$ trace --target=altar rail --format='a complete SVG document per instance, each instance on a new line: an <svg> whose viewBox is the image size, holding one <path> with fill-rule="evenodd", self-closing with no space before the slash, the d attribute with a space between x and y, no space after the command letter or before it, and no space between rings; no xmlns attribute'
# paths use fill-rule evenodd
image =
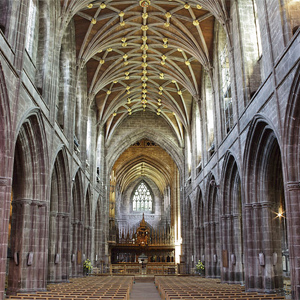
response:
<svg viewBox="0 0 300 300"><path fill-rule="evenodd" d="M146 265L142 266L141 264L137 263L133 263L129 264L112 264L111 267L111 273L114 274L145 274L160 275L177 274L177 265L173 263L149 263L145 266Z"/></svg>

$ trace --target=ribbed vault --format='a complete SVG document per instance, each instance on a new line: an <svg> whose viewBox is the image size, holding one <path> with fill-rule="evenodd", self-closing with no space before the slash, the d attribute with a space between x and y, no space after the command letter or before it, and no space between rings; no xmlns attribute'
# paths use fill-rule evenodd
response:
<svg viewBox="0 0 300 300"><path fill-rule="evenodd" d="M201 84L201 76L203 68L211 77L212 69L212 50L214 21L216 17L226 27L226 5L224 0L168 1L150 0L146 1L106 0L88 1L62 0L62 24L65 24L74 17L76 32L78 79L82 69L87 68L88 100L91 105L95 103L98 111L98 124L105 124L107 139L113 133L116 127L120 125L125 118L138 111L149 110L164 118L183 140L183 128L189 131L192 104L193 98L199 99Z"/></svg>
<svg viewBox="0 0 300 300"><path fill-rule="evenodd" d="M162 194L167 186L171 185L172 175L175 171L176 166L174 162L167 152L153 142L147 140L143 140L128 148L119 158L114 165L114 174L116 174L116 181L120 187L120 191L124 193L132 183L139 179L148 178L156 184Z"/></svg>

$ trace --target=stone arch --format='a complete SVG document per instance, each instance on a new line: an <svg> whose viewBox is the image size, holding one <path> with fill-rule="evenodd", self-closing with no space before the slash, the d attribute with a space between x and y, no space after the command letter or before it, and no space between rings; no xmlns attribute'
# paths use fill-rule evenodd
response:
<svg viewBox="0 0 300 300"><path fill-rule="evenodd" d="M19 256L19 265L12 260L9 261L8 293L42 290L46 288L47 276L46 272L47 256L46 234L47 224L46 226L48 205L46 201L48 193L46 175L48 171L47 150L47 145L43 123L41 115L36 108L28 113L20 124L15 144L12 192L12 207L10 244L12 253ZM40 267L30 268L31 265Z"/></svg>
<svg viewBox="0 0 300 300"><path fill-rule="evenodd" d="M48 262L48 282L58 282L67 281L69 277L69 265L70 261L69 240L70 207L70 179L68 162L66 150L64 147L57 153L53 167L51 181L50 204L49 231Z"/></svg>
<svg viewBox="0 0 300 300"><path fill-rule="evenodd" d="M222 240L222 281L230 283L239 283L243 282L243 264L242 260L243 254L243 233L242 210L242 199L240 173L235 158L232 153L228 151L225 156L222 173L221 188L222 201L221 202L221 226L222 230L221 234Z"/></svg>
<svg viewBox="0 0 300 300"><path fill-rule="evenodd" d="M300 188L299 184L300 180L300 148L299 144L300 134L300 121L299 117L300 111L300 64L298 64L290 92L285 116L284 129L284 135L283 145L286 145L283 149L284 154L283 156L284 160L283 162L285 171L284 175L286 179L286 207L289 218L287 220L289 231L289 245L291 270L290 272L291 276L292 292L294 299L298 299L300 296L300 271L293 267L300 258L300 247L295 245L300 245L300 234L291 229L298 226L300 211Z"/></svg>
<svg viewBox="0 0 300 300"><path fill-rule="evenodd" d="M287 238L285 223L288 216L285 212L285 202L281 151L276 133L268 120L260 115L258 115L252 120L247 137L245 150L244 169L245 205L244 203L245 217L245 279L246 289L264 292L274 292L279 289L283 289L283 280L282 257L287 243L286 236Z"/></svg>
<svg viewBox="0 0 300 300"><path fill-rule="evenodd" d="M220 213L219 209L218 192L218 188L214 176L210 173L208 177L207 185L206 204L206 213L205 232L206 250L205 248L206 270L206 275L212 278L216 278L220 277L220 244L219 221Z"/></svg>
<svg viewBox="0 0 300 300"><path fill-rule="evenodd" d="M4 176L7 177L6 170L10 169L8 168L10 167L6 163L7 150L11 148L10 140L11 134L11 118L9 100L4 73L2 68L2 64L0 62L0 125L2 129L0 132L0 159L1 165L5 167L6 168L1 168L0 172L0 176Z"/></svg>
<svg viewBox="0 0 300 300"><path fill-rule="evenodd" d="M83 210L84 204L82 200L84 199L82 177L82 173L80 169L78 169L73 179L72 193L71 214L71 231L72 229L71 237L72 235L71 242L72 259L71 268L71 273L72 277L77 277L82 275L83 271L82 263L83 255L83 223Z"/></svg>
<svg viewBox="0 0 300 300"><path fill-rule="evenodd" d="M288 172L286 172L286 180L289 182L299 182L300 174L300 147L299 143L300 135L300 121L299 117L300 113L300 65L299 63L290 92L285 115L284 128L284 137L283 144L287 146L283 150L285 155L287 168Z"/></svg>
<svg viewBox="0 0 300 300"><path fill-rule="evenodd" d="M176 145L170 141L164 138L164 136L159 136L155 131L149 130L145 131L144 129L139 129L141 130L136 130L135 135L129 134L123 138L123 142L120 146L120 143L116 144L113 149L110 150L111 155L108 160L108 168L109 172L108 173L109 175L114 164L120 155L130 146L142 139L148 139L154 142L164 149L172 158L175 162L179 170L180 174L183 174L182 166L184 165L183 154L179 152L179 147L176 147Z"/></svg>
<svg viewBox="0 0 300 300"><path fill-rule="evenodd" d="M12 180L11 182L13 159L13 155L11 139L12 134L11 127L11 118L10 111L9 100L4 73L2 68L2 64L0 63L0 134L0 161L1 165L0 172L0 187L1 189L0 196L1 194L0 209L1 226L3 234L2 233L0 237L0 243L5 249L8 241L7 238L7 233L10 234L10 224L9 224L11 200L11 188ZM0 264L0 273L5 275L6 266L6 262L7 256L5 251L2 251L0 255L0 259L3 263ZM4 298L5 283L2 279L0 282L0 298Z"/></svg>

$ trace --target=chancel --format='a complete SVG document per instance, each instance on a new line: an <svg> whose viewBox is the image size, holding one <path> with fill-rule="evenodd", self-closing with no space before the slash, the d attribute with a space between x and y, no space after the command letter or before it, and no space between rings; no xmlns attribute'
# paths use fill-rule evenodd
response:
<svg viewBox="0 0 300 300"><path fill-rule="evenodd" d="M175 273L176 268L175 259L175 242L168 224L160 230L159 229L155 230L145 221L143 213L143 217L138 228L131 233L131 229L129 229L127 233L125 232L119 234L116 244L112 243L111 246L111 251L112 273L120 273L141 274L145 266L146 268L146 274L162 274Z"/></svg>
<svg viewBox="0 0 300 300"><path fill-rule="evenodd" d="M152 299L198 299L210 294L212 298L241 299L300 299L300 28L300 0L0 0L0 299Z"/></svg>

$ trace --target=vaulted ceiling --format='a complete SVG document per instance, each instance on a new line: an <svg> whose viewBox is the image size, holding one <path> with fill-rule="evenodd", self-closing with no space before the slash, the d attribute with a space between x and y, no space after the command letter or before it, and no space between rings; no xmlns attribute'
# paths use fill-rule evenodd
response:
<svg viewBox="0 0 300 300"><path fill-rule="evenodd" d="M79 79L82 71L86 69L88 90L88 101L90 106L97 108L97 123L105 128L105 137L107 142L111 138L124 121L133 116L143 116L143 111L147 114L151 113L154 118L163 118L175 134L180 148L184 143L184 130L190 131L193 100L199 100L201 92L202 74L204 69L212 79L213 63L212 57L213 47L214 24L216 19L224 26L225 30L228 23L227 13L228 9L226 0L194 0L190 1L172 0L98 0L94 1L80 0L61 0L62 10L62 26L66 26L73 17L75 26L77 57L77 75ZM157 157L161 157L162 150L159 146L159 150L154 150L150 156L145 154L144 150L139 154L132 151L132 157L126 153L117 160L114 169L122 191L139 178L147 177L156 183L161 191L171 182L170 174L174 173L174 169L167 171L168 165L168 159L158 161Z"/></svg>
<svg viewBox="0 0 300 300"><path fill-rule="evenodd" d="M183 140L183 128L189 130L193 97L199 98L201 86L201 76L203 67L210 75L212 68L212 54L214 23L215 17L222 23L226 24L226 9L224 0L203 0L193 1L167 0L163 1L157 0L101 0L91 1L61 0L63 11L70 17L74 17L76 32L76 39L78 74L85 66L87 70L88 96L90 104L95 104L98 111L98 123L106 126L106 138L110 137L123 120L138 111L150 111L165 119L177 136L179 140Z"/></svg>
<svg viewBox="0 0 300 300"><path fill-rule="evenodd" d="M174 175L176 171L176 165L170 155L159 146L153 142L145 139L139 141L130 147L119 157L114 166L114 172L121 192L124 192L134 182L147 178L154 182L162 194L163 194L166 187L169 186L171 181L174 180Z"/></svg>

